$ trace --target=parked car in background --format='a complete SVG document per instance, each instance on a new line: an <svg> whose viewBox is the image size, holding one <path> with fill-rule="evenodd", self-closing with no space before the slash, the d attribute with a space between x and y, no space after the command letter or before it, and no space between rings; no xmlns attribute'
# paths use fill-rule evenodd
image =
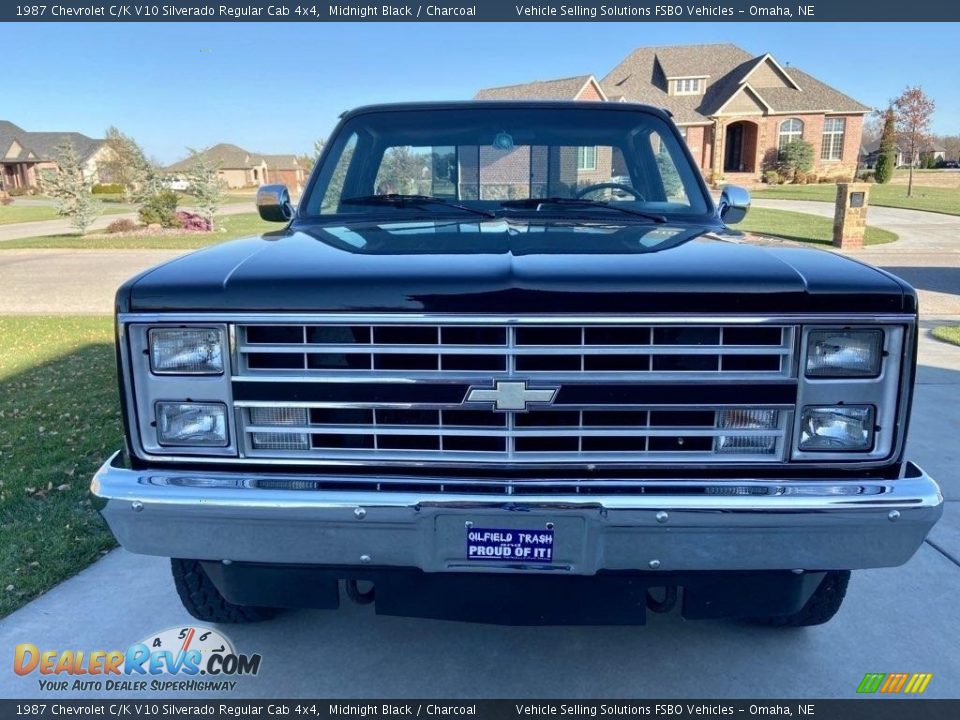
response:
<svg viewBox="0 0 960 720"><path fill-rule="evenodd" d="M264 620L280 608L337 608L341 582L350 599L375 603L379 613L504 623L629 624L678 605L685 618L743 617L783 627L824 623L840 609L852 570L902 565L915 553L943 510L938 484L904 455L916 360L918 294L896 276L831 252L748 242L730 229L750 208L747 191L727 186L716 206L679 132L663 110L625 103L480 102L370 106L347 113L334 131L295 210L283 185L261 187L256 201L262 218L280 223L275 233L224 243L169 261L130 280L117 291L117 344L127 451L108 459L91 484L114 535L131 552L171 557L174 582L186 610L205 622Z"/></svg>
<svg viewBox="0 0 960 720"><path fill-rule="evenodd" d="M179 176L175 176L169 178L164 181L164 185L168 189L176 191L185 191L189 189L190 185L188 180Z"/></svg>

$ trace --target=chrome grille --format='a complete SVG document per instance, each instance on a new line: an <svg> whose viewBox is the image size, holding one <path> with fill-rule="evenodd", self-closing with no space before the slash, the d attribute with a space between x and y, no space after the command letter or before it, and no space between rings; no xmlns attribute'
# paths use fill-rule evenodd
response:
<svg viewBox="0 0 960 720"><path fill-rule="evenodd" d="M281 458L342 461L553 464L578 463L732 463L781 462L794 410L796 326L788 323L647 323L620 321L539 322L531 318L498 321L453 317L441 321L420 319L360 323L351 321L245 323L234 326L234 383L258 391L235 393L242 454L250 458ZM501 384L540 397L522 409L471 399L496 397ZM777 401L755 391L752 401L740 398L763 383L787 385ZM641 397L648 390L656 390L657 396Z"/></svg>
<svg viewBox="0 0 960 720"><path fill-rule="evenodd" d="M764 325L652 325L630 324L568 325L559 324L489 325L410 324L284 324L242 325L237 328L238 374L251 376L269 374L314 375L360 374L381 377L428 377L477 375L492 377L520 374L532 377L552 375L588 374L593 378L649 378L654 375L693 377L786 377L791 371L794 335L790 326Z"/></svg>
<svg viewBox="0 0 960 720"><path fill-rule="evenodd" d="M246 439L246 453L253 457L313 457L344 460L378 458L382 460L489 461L540 462L581 460L589 462L670 461L695 461L707 458L718 462L773 461L781 460L788 412L778 408L646 408L610 409L562 407L526 412L498 412L483 410L356 407L262 406L242 403L241 413Z"/></svg>

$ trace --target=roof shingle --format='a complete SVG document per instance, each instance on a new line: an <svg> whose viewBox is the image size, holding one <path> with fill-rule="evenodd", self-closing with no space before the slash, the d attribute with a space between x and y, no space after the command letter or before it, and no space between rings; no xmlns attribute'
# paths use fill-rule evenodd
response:
<svg viewBox="0 0 960 720"><path fill-rule="evenodd" d="M69 131L57 131L39 132L27 131L7 120L0 120L0 160L14 161L19 160L55 160L57 155L57 146L66 140L71 142L81 161L85 161L104 145L104 140L91 138L81 133ZM22 150L14 157L6 156L15 140Z"/></svg>
<svg viewBox="0 0 960 720"><path fill-rule="evenodd" d="M747 83L776 113L809 112L861 113L870 111L868 107L794 67L783 69L800 88L755 86L750 74L766 61L767 55L753 56L734 44L707 44L669 47L649 47L636 49L604 77L601 83L608 95L624 95L627 99L665 107L673 113L678 124L705 122ZM705 77L706 89L702 96L672 96L667 93L667 77Z"/></svg>
<svg viewBox="0 0 960 720"><path fill-rule="evenodd" d="M276 170L293 169L297 168L298 162L295 155L289 154L265 154L250 152L239 146L228 143L220 143L198 153L220 169L245 169L265 164L269 168ZM166 169L173 172L186 171L194 164L192 156L169 165Z"/></svg>
<svg viewBox="0 0 960 720"><path fill-rule="evenodd" d="M513 85L480 89L475 95L474 100L573 100L585 85L594 77L590 74L544 81L537 81Z"/></svg>

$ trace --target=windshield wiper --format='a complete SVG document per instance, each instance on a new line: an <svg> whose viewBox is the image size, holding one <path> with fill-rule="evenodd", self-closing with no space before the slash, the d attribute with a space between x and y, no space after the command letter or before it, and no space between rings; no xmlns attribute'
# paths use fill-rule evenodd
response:
<svg viewBox="0 0 960 720"><path fill-rule="evenodd" d="M529 198L504 201L500 203L502 207L513 208L531 208L546 205L593 207L609 209L644 218L658 224L666 223L668 218L659 214L645 212L612 204L608 201L594 200L583 198L551 197Z"/></svg>
<svg viewBox="0 0 960 720"><path fill-rule="evenodd" d="M493 212L471 207L450 201L443 198L425 195L411 194L399 194L389 193L354 197L341 200L341 204L352 205L378 205L398 207L416 207L430 204L441 205L490 218L497 218L496 214Z"/></svg>

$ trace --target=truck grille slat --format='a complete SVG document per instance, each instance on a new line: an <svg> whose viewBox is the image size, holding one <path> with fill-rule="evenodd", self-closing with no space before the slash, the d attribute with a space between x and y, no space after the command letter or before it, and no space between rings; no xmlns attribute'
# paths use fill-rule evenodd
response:
<svg viewBox="0 0 960 720"><path fill-rule="evenodd" d="M656 327L621 325L492 327L488 326L356 325L249 325L239 327L238 346L241 373L292 371L326 373L367 371L370 375L390 372L441 375L483 372L567 373L571 372L624 373L690 373L722 375L728 373L763 373L768 377L788 374L792 352L792 335L787 327L693 326Z"/></svg>
<svg viewBox="0 0 960 720"><path fill-rule="evenodd" d="M788 381L795 376L795 327L791 325L649 325L620 322L471 324L462 318L453 323L433 322L358 324L345 319L344 324L240 324L234 328L236 370L234 382L260 385L259 399L235 401L245 454L250 457L307 458L350 461L500 463L782 462L794 401L768 406L742 405L737 387L748 388L757 382ZM500 382L534 390L543 387L556 390L552 400L519 410L467 399L470 389L498 388ZM632 386L647 384L663 396L679 383L695 383L730 395L699 405L696 390L658 405L628 394ZM295 381L338 383L337 401L327 401L288 388ZM362 395L359 383L399 381L404 400ZM287 383L287 396L263 394L262 383Z"/></svg>

